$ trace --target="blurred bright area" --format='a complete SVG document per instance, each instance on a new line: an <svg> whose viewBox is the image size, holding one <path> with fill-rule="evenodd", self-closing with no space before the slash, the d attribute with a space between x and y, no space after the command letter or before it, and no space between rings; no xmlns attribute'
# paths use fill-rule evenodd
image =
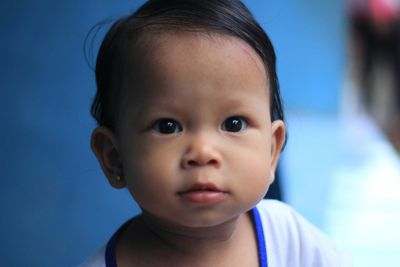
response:
<svg viewBox="0 0 400 267"><path fill-rule="evenodd" d="M397 266L400 256L400 232L398 228L400 224L400 164L398 155L386 138L373 121L367 116L360 114L352 116L339 116L335 117L319 116L297 116L288 118L290 122L289 129L293 129L289 145L283 159L285 194L287 202L291 204L301 213L317 225L353 257L354 266Z"/></svg>
<svg viewBox="0 0 400 267"><path fill-rule="evenodd" d="M279 77L286 111L289 139L281 161L281 181L284 200L328 234L335 242L352 256L356 267L383 266L400 266L400 163L398 150L400 145L399 93L398 80L400 73L396 67L396 27L389 18L398 18L377 0L304 0L298 1L244 0L271 38L277 52ZM115 190L109 186L89 148L89 139L94 122L89 115L89 107L95 91L94 75L86 64L82 51L85 37L91 27L101 20L127 14L144 1L83 0L79 2L36 0L2 1L2 40L0 47L4 52L0 81L0 113L4 130L0 132L2 143L0 152L3 183L0 189L0 207L2 215L0 266L74 266L99 249L122 223L140 211L128 192ZM366 2L375 8L372 29L365 20L370 18L364 14Z"/></svg>
<svg viewBox="0 0 400 267"><path fill-rule="evenodd" d="M287 28L293 31L277 34L281 39L275 42L282 68L280 74L283 94L286 104L289 139L281 161L283 195L285 200L330 236L335 242L352 256L355 266L397 266L400 259L400 162L398 149L400 149L400 87L398 83L400 79L400 58L399 1L371 0L343 1L312 1L306 4L302 2L298 8L305 12L301 15L290 14L291 9L285 10L285 16L293 15L294 19L287 18ZM354 28L359 19L373 19L364 40ZM372 18L359 15L361 5L370 10ZM301 23L296 23L296 17L301 17ZM394 9L391 13L390 4Z"/></svg>

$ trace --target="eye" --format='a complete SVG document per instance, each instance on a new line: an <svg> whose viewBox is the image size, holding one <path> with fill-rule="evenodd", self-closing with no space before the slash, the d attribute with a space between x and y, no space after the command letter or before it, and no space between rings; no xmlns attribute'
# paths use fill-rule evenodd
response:
<svg viewBox="0 0 400 267"><path fill-rule="evenodd" d="M242 117L238 116L234 116L226 119L221 126L222 130L230 132L239 132L247 128L248 126L247 120Z"/></svg>
<svg viewBox="0 0 400 267"><path fill-rule="evenodd" d="M157 132L163 134L172 134L177 133L182 131L182 127L181 126L176 120L170 119L159 119L152 125L152 129Z"/></svg>

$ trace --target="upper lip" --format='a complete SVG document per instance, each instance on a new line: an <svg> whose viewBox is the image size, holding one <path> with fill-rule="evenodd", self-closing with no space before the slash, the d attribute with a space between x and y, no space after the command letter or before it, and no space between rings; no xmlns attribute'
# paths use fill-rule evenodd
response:
<svg viewBox="0 0 400 267"><path fill-rule="evenodd" d="M222 190L217 187L217 186L212 183L195 183L187 189L179 193L185 193L195 191L207 191L222 192Z"/></svg>

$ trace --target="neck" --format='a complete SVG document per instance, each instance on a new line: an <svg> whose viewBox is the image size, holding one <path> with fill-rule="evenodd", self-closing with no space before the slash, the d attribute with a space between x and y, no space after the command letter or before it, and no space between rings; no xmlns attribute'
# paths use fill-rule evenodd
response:
<svg viewBox="0 0 400 267"><path fill-rule="evenodd" d="M251 218L248 213L240 215L216 226L204 227L185 227L180 225L169 223L144 212L143 214L132 222L119 241L117 255L119 262L124 263L128 266L133 265L130 263L136 263L141 266L193 266L193 262L201 266L231 266L239 263L239 266L258 266L257 255L256 239L252 224ZM249 259L255 261L249 265Z"/></svg>
<svg viewBox="0 0 400 267"><path fill-rule="evenodd" d="M221 249L221 250L229 248L238 238L241 233L242 226L245 222L247 216L246 214L235 217L219 225L207 227L194 227L196 228L182 226L169 223L144 212L141 219L144 227L156 242L158 242L161 246L181 253L185 255L192 254L199 255L204 254L201 252L210 252L210 248L214 248L214 251Z"/></svg>

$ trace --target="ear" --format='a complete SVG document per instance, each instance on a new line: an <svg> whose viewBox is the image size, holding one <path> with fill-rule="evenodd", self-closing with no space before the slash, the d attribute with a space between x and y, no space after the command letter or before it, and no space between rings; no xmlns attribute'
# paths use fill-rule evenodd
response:
<svg viewBox="0 0 400 267"><path fill-rule="evenodd" d="M108 179L109 183L115 188L122 188L126 186L126 183L122 176L122 165L120 157L120 153L118 144L117 139L114 133L109 129L105 127L97 127L93 132L91 138L91 146L92 150L96 157L104 173Z"/></svg>
<svg viewBox="0 0 400 267"><path fill-rule="evenodd" d="M275 173L281 150L282 150L285 141L286 133L286 128L284 122L281 120L276 120L272 122L271 141L271 174L270 174L273 179L275 178Z"/></svg>

